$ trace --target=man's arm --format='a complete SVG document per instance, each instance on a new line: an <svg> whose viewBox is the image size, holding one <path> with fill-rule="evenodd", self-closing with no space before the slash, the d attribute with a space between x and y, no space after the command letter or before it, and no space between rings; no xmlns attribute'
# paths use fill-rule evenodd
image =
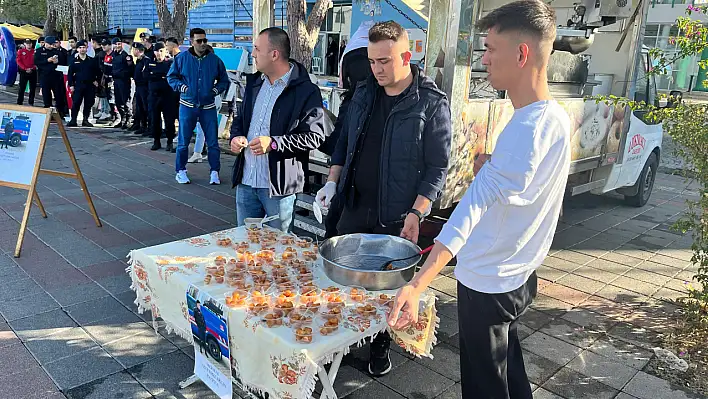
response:
<svg viewBox="0 0 708 399"><path fill-rule="evenodd" d="M423 137L423 148L425 168L417 192L419 196L425 197L431 201L436 200L444 185L447 172L451 148L452 132L450 112L449 104L447 99L442 99L437 107L430 120L427 121Z"/></svg>
<svg viewBox="0 0 708 399"><path fill-rule="evenodd" d="M181 73L181 57L175 57L173 62L168 73L167 78L168 83L174 91L181 93L185 93L187 91L188 87Z"/></svg>
<svg viewBox="0 0 708 399"><path fill-rule="evenodd" d="M320 90L314 85L314 89L306 101L304 114L299 116L300 121L295 133L271 137L277 143L277 151L280 151L285 158L294 157L297 152L310 151L316 149L322 144L325 139L324 118L325 118Z"/></svg>
<svg viewBox="0 0 708 399"><path fill-rule="evenodd" d="M215 87L214 86L215 95L226 92L229 88L230 84L230 81L223 62L220 58L217 57L218 64L217 67L217 81Z"/></svg>
<svg viewBox="0 0 708 399"><path fill-rule="evenodd" d="M73 87L75 84L75 75L74 77L75 71L75 63L71 63L68 68L67 78L67 82L69 87Z"/></svg>
<svg viewBox="0 0 708 399"><path fill-rule="evenodd" d="M20 54L22 50L18 50L17 53L17 57L16 57L18 69L22 70L24 73L29 67L25 64L24 60L25 61L23 57L20 57Z"/></svg>

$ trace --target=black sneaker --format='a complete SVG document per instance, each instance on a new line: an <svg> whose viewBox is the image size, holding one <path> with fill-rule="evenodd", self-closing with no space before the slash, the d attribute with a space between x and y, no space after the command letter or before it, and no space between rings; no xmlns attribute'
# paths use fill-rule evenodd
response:
<svg viewBox="0 0 708 399"><path fill-rule="evenodd" d="M74 120L72 120L65 126L70 127L76 127L78 126L76 121Z"/></svg>
<svg viewBox="0 0 708 399"><path fill-rule="evenodd" d="M171 141L167 142L166 151L173 153L175 153L176 152Z"/></svg>
<svg viewBox="0 0 708 399"><path fill-rule="evenodd" d="M134 123L127 129L130 131L135 131L140 130L140 125L136 123Z"/></svg>
<svg viewBox="0 0 708 399"><path fill-rule="evenodd" d="M389 373L392 368L390 357L390 341L386 342L377 342L373 340L370 345L370 355L368 369L369 374L374 377L380 377Z"/></svg>
<svg viewBox="0 0 708 399"><path fill-rule="evenodd" d="M155 145L154 143L150 149L151 151L155 151L161 149L161 144L157 143L155 143Z"/></svg>
<svg viewBox="0 0 708 399"><path fill-rule="evenodd" d="M84 120L82 123L82 127L94 127L94 125L87 120Z"/></svg>

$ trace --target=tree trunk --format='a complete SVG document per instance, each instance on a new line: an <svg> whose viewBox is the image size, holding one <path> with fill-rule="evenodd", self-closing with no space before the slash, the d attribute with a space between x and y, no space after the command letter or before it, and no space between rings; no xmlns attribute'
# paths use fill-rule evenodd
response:
<svg viewBox="0 0 708 399"><path fill-rule="evenodd" d="M47 6L47 15L43 30L43 34L46 38L46 36L50 36L55 34L57 29L57 18L56 11L53 4L51 0L48 0L46 4Z"/></svg>
<svg viewBox="0 0 708 399"><path fill-rule="evenodd" d="M88 40L88 32L90 27L91 21L89 21L88 14L91 10L87 10L84 0L73 0L73 34L80 40Z"/></svg>
<svg viewBox="0 0 708 399"><path fill-rule="evenodd" d="M175 37L181 42L184 38L188 20L188 14L190 2L186 0L173 0L173 10L171 13L165 0L153 0L155 1L161 35L166 38L171 37Z"/></svg>
<svg viewBox="0 0 708 399"><path fill-rule="evenodd" d="M287 7L287 23L291 44L291 57L305 66L309 71L311 68L313 51L316 44L322 22L325 18L328 10L332 7L332 0L317 0L308 18L305 17L306 9L305 0L288 0Z"/></svg>

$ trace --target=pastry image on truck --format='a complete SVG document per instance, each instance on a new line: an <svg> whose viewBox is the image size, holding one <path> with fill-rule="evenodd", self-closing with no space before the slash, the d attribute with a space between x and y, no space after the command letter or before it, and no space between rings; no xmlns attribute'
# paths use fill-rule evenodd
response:
<svg viewBox="0 0 708 399"><path fill-rule="evenodd" d="M31 120L28 115L21 114L17 115L9 112L5 112L2 118L1 124L2 128L2 140L3 148L10 147L18 147L20 146L29 139L31 124Z"/></svg>

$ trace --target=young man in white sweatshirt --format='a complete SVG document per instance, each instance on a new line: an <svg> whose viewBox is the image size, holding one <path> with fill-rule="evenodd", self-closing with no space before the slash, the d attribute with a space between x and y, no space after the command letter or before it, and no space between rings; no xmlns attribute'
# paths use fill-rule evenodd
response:
<svg viewBox="0 0 708 399"><path fill-rule="evenodd" d="M488 32L483 59L491 85L497 90L506 90L515 109L514 115L499 137L494 151L477 175L441 232L427 261L409 284L400 289L388 323L394 328L401 328L418 319L418 296L453 257L457 256L456 277L458 281L458 315L460 335L462 398L504 399L509 398L532 398L517 332L517 322L537 294L536 269L548 253L559 217L570 163L570 123L568 115L551 97L547 81L547 67L556 33L556 18L554 10L540 0L521 0L501 6L481 19L476 28Z"/></svg>

